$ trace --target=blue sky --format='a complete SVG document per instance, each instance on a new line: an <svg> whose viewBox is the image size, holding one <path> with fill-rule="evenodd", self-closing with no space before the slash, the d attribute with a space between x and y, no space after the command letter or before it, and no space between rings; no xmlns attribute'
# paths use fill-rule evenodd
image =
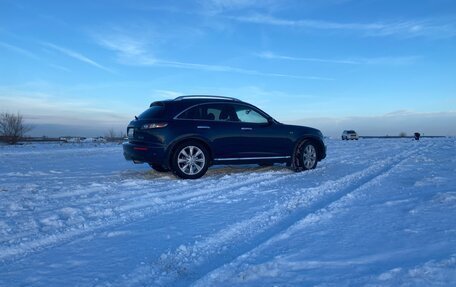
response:
<svg viewBox="0 0 456 287"><path fill-rule="evenodd" d="M456 3L451 0L395 1L375 0L354 1L344 0L296 1L249 0L163 1L29 1L0 0L0 112L20 112L35 128L32 134L39 135L79 134L89 136L102 135L110 128L122 131L130 119L144 110L151 101L187 94L213 94L237 97L261 107L280 121L314 126L333 136L339 135L344 128L357 129L362 134L397 135L401 130L409 134L415 131L431 134L456 135Z"/></svg>

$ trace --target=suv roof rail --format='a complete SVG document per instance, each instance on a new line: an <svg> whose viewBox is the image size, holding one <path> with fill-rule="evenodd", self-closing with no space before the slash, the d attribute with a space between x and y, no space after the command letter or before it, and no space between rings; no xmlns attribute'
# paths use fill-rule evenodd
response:
<svg viewBox="0 0 456 287"><path fill-rule="evenodd" d="M175 98L174 101L179 101L185 99L219 99L235 101L240 101L239 99L231 97L220 96L206 95L187 95L185 96L180 96Z"/></svg>

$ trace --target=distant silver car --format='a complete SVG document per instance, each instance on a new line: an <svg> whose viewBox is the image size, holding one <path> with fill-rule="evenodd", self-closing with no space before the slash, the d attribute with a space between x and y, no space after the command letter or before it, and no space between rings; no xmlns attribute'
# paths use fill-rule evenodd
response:
<svg viewBox="0 0 456 287"><path fill-rule="evenodd" d="M343 141L344 140L358 140L359 138L358 134L353 130L344 130L341 137Z"/></svg>

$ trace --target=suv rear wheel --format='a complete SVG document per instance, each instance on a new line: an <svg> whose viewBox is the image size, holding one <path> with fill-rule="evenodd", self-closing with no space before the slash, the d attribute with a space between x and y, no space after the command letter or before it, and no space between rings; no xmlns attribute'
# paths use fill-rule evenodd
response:
<svg viewBox="0 0 456 287"><path fill-rule="evenodd" d="M196 141L188 141L178 145L174 151L171 161L171 168L174 174L179 177L185 179L195 179L199 178L205 174L208 168L209 162L209 153L203 145Z"/></svg>

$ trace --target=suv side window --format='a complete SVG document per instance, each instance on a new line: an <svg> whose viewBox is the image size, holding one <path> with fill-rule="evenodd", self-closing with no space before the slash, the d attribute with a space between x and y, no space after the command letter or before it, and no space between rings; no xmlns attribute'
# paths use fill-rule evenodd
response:
<svg viewBox="0 0 456 287"><path fill-rule="evenodd" d="M268 119L252 108L248 106L239 105L235 105L235 110L237 117L241 122L250 123L256 123L261 124L268 123Z"/></svg>
<svg viewBox="0 0 456 287"><path fill-rule="evenodd" d="M223 104L202 104L191 108L184 112L177 117L180 119L207 120L228 121L240 121L237 117L234 109L231 105Z"/></svg>

